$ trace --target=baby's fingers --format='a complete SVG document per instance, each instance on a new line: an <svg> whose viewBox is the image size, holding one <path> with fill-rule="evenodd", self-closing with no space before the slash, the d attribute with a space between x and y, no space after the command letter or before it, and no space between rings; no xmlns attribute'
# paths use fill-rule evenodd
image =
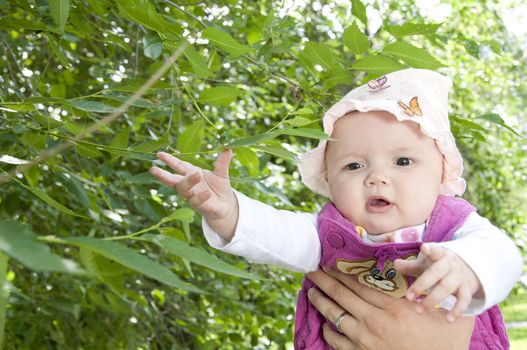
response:
<svg viewBox="0 0 527 350"><path fill-rule="evenodd" d="M429 259L433 262L433 261L437 261L443 257L445 253L445 249L442 247L436 244L430 243L424 243L426 244L422 244L420 251L422 255L423 254Z"/></svg>
<svg viewBox="0 0 527 350"><path fill-rule="evenodd" d="M422 259L418 258L418 259L407 260L399 259L395 259L394 266L397 271L405 275L417 277L423 272L426 267L425 263Z"/></svg>
<svg viewBox="0 0 527 350"><path fill-rule="evenodd" d="M165 152L157 152L157 158L162 161L166 164L173 170L177 173L181 175L190 175L190 172L196 172L192 170L196 167L189 163L181 160Z"/></svg>
<svg viewBox="0 0 527 350"><path fill-rule="evenodd" d="M410 287L406 293L407 299L412 300L416 300L417 297L426 293L427 290L433 287L447 275L450 270L447 262L443 259L434 263L425 270L416 280Z"/></svg>
<svg viewBox="0 0 527 350"><path fill-rule="evenodd" d="M451 274L448 274L438 282L429 293L418 306L416 310L420 311L423 309L432 309L438 306L444 299L453 294L458 290L461 281Z"/></svg>
<svg viewBox="0 0 527 350"><path fill-rule="evenodd" d="M456 295L457 301L452 310L448 313L446 317L449 322L454 322L456 318L464 313L468 307L472 299L472 295L469 288L460 287Z"/></svg>
<svg viewBox="0 0 527 350"><path fill-rule="evenodd" d="M183 176L171 173L155 166L154 166L149 169L150 173L154 176L162 183L170 187L175 187L179 181L183 178Z"/></svg>
<svg viewBox="0 0 527 350"><path fill-rule="evenodd" d="M193 188L199 183L201 182L202 178L200 173L195 173L191 175L184 177L176 184L176 188L178 192L179 193L187 199L190 199L195 193Z"/></svg>
<svg viewBox="0 0 527 350"><path fill-rule="evenodd" d="M189 205L202 213L207 212L206 208L201 208L204 203L210 198L212 194L209 190L206 190L202 192L195 195L194 195L188 199Z"/></svg>

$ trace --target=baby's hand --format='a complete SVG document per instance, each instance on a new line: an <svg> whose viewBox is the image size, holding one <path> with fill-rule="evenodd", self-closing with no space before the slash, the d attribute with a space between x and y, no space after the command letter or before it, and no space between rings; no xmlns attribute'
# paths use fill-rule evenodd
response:
<svg viewBox="0 0 527 350"><path fill-rule="evenodd" d="M228 149L221 152L217 160L213 171L208 171L181 160L164 152L158 152L157 157L171 168L175 173L168 172L155 166L150 168L150 173L165 185L176 188L177 192L188 200L190 206L202 214L212 228L226 240L230 241L234 233L238 219L238 203L231 186L228 173L230 161L232 157L232 151Z"/></svg>
<svg viewBox="0 0 527 350"><path fill-rule="evenodd" d="M452 322L465 311L471 301L474 294L481 288L478 278L472 270L458 255L451 251L436 244L430 243L422 244L417 260L407 260L397 259L395 262L395 269L404 274L416 277L419 276L414 283L410 286L405 295L408 300L415 301L420 296L426 294L428 290L431 290L416 307L417 313L422 313L424 309L432 309L448 296L453 295L457 298L457 302L447 315L447 321Z"/></svg>

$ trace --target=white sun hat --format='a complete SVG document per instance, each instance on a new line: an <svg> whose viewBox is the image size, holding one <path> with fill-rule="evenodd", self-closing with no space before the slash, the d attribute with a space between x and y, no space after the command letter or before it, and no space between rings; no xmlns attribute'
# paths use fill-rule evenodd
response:
<svg viewBox="0 0 527 350"><path fill-rule="evenodd" d="M454 138L451 132L448 116L448 94L453 82L449 78L431 70L419 69L404 69L386 75L352 90L326 112L323 117L324 132L331 136L336 121L343 116L354 111L365 112L375 110L387 111L400 121L411 121L417 123L424 134L434 139L444 158L443 184L440 192L447 195L461 195L465 190L465 181L461 176L463 169L463 160L456 146ZM313 191L323 196L330 197L330 190L326 178L325 152L327 141L322 139L317 147L298 157L299 170L304 184Z"/></svg>

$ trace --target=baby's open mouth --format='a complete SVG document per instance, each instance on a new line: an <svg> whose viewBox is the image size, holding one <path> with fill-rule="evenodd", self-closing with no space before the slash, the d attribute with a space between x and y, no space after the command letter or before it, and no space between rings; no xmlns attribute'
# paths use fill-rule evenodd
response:
<svg viewBox="0 0 527 350"><path fill-rule="evenodd" d="M390 202L383 198L373 198L368 201L368 206L376 207L380 207L387 206L391 204Z"/></svg>

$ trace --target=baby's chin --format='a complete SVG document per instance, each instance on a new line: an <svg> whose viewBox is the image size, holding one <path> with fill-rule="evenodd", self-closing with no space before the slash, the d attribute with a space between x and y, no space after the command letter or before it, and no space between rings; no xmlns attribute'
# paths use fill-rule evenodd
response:
<svg viewBox="0 0 527 350"><path fill-rule="evenodd" d="M370 227L366 225L357 225L363 227L369 235L374 235L372 236L385 234L390 232L394 232L400 229L408 227L420 225L420 224L404 224L400 225L369 225Z"/></svg>

